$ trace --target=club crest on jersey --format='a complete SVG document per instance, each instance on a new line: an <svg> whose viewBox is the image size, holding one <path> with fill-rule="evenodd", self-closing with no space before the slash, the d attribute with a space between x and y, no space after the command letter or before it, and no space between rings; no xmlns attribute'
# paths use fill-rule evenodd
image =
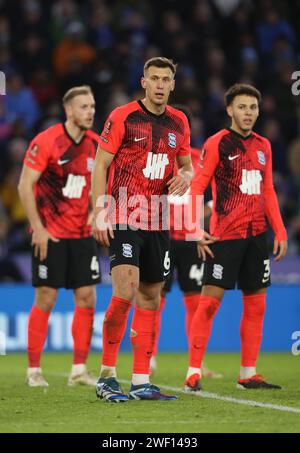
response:
<svg viewBox="0 0 300 453"><path fill-rule="evenodd" d="M176 135L173 133L168 133L168 143L171 148L176 148Z"/></svg>
<svg viewBox="0 0 300 453"><path fill-rule="evenodd" d="M259 150L258 152L257 150L258 161L261 165L265 165L266 163L265 154L264 152Z"/></svg>
<svg viewBox="0 0 300 453"><path fill-rule="evenodd" d="M90 172L92 172L94 164L94 159L92 158L87 158L87 170Z"/></svg>

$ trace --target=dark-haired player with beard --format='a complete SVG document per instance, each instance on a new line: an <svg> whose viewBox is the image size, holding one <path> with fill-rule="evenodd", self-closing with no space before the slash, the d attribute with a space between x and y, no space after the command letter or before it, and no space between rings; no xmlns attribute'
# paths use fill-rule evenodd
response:
<svg viewBox="0 0 300 453"><path fill-rule="evenodd" d="M204 145L200 170L193 180L191 187L192 196L203 194L210 181L213 197L213 209L210 226L210 233L219 240L211 245L204 244L200 239L198 243L199 252L206 262L204 267L203 286L200 301L192 322L190 337L190 360L185 387L186 391L195 391L200 389L201 365L210 334L213 319L219 307L226 289L234 289L237 283L243 294L243 313L240 326L241 344L241 366L237 386L243 389L254 389L265 388L277 389L281 386L268 383L256 371L256 365L263 333L263 322L266 303L266 289L270 284L270 264L266 233L268 219L275 235L273 251L276 261L283 259L287 249L287 234L281 217L272 177L272 154L269 140L254 132L253 129L259 113L260 92L253 86L244 84L235 84L226 92L225 101L228 115L231 119L231 127L220 131L207 139Z"/></svg>
<svg viewBox="0 0 300 453"><path fill-rule="evenodd" d="M35 288L35 300L29 316L28 329L28 357L27 384L32 387L48 386L40 367L41 354L47 335L49 317L57 299L58 287L73 288L75 307L72 328L74 344L73 365L68 381L69 385L81 384L94 385L95 381L87 371L86 364L91 340L96 299L95 284L100 281L100 275L96 244L91 235L91 228L89 220L89 200L91 173L100 138L92 131L95 109L95 102L93 94L89 86L72 87L63 97L63 103L66 115L66 123L55 125L37 135L31 142L25 156L23 168L19 184L19 194L28 217L32 233L32 281Z"/></svg>

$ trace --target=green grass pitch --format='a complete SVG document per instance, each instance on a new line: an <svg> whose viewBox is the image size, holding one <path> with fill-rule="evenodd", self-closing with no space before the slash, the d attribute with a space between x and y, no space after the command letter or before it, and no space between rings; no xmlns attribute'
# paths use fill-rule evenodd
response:
<svg viewBox="0 0 300 453"><path fill-rule="evenodd" d="M235 388L236 380L239 368L239 354L207 354L206 359L207 366L225 374L223 379L202 379L203 390L213 394L298 409L296 413L271 408L252 406L210 398L203 398L178 392L179 400L170 402L142 401L133 401L123 404L113 404L97 399L93 387L67 387L67 377L71 363L71 354L47 354L43 355L43 372L50 385L49 389L29 388L24 384L26 364L26 354L10 354L6 356L0 356L0 432L43 433L66 432L95 433L201 433L205 432L256 433L300 432L300 387L299 383L300 357L287 353L261 354L258 369L269 381L282 385L283 390L242 391ZM151 381L162 386L171 386L182 390L187 364L187 354L160 354L158 358L159 369ZM118 378L130 382L131 354L120 354L118 365ZM89 359L89 369L97 375L100 355L93 353ZM124 383L123 390L128 390L130 384Z"/></svg>

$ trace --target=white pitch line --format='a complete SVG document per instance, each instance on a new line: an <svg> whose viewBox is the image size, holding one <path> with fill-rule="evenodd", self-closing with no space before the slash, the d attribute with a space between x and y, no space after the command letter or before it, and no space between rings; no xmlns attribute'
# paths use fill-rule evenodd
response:
<svg viewBox="0 0 300 453"><path fill-rule="evenodd" d="M300 408L297 408L269 403L265 403L251 400L241 399L228 396L223 396L216 393L209 392L203 391L199 391L191 393L187 393L180 388L162 385L156 384L162 389L174 392L198 397L207 398L239 404L248 406L265 408L266 409L271 409L285 412L294 413L300 414ZM130 381L123 380L119 380L119 383L130 384Z"/></svg>
<svg viewBox="0 0 300 453"><path fill-rule="evenodd" d="M216 393L208 392L202 390L197 392L187 393L181 388L174 387L162 385L158 384L159 387L166 390L190 396L194 396L198 397L214 399L216 400L229 402L237 404L249 406L254 407L260 407L266 409L271 409L285 412L294 413L300 414L300 408L280 405L269 403L265 403L252 400L241 399L233 397L227 396L223 396ZM50 374L63 377L67 377L69 375L66 373L50 373ZM131 384L131 381L126 380L118 379L119 382L123 384Z"/></svg>

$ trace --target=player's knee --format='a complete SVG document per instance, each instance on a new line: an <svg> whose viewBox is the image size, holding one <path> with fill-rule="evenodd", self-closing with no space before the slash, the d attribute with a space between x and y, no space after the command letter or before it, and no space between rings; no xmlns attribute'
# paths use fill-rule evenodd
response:
<svg viewBox="0 0 300 453"><path fill-rule="evenodd" d="M40 288L36 288L35 301L35 303L36 307L45 312L50 312L54 306L56 301L57 295L57 289L48 287L38 287Z"/></svg>
<svg viewBox="0 0 300 453"><path fill-rule="evenodd" d="M147 310L155 310L159 309L161 297L161 288L163 287L156 284L148 284L140 283L137 295L136 304L139 308Z"/></svg>
<svg viewBox="0 0 300 453"><path fill-rule="evenodd" d="M160 306L160 294L159 296L151 297L143 297L139 296L137 303L137 306L140 308L147 310L158 310Z"/></svg>
<svg viewBox="0 0 300 453"><path fill-rule="evenodd" d="M202 289L202 293L200 293L204 296L207 296L212 297L219 300L221 302L222 299L224 295L224 290L223 288L211 285L204 285Z"/></svg>
<svg viewBox="0 0 300 453"><path fill-rule="evenodd" d="M120 298L133 302L135 300L138 288L138 283L134 281L130 280L121 281L114 285L113 291L113 295Z"/></svg>
<svg viewBox="0 0 300 453"><path fill-rule="evenodd" d="M88 286L86 287L78 288L78 289L74 291L74 297L76 305L81 308L94 308L96 301L96 290L94 286Z"/></svg>

